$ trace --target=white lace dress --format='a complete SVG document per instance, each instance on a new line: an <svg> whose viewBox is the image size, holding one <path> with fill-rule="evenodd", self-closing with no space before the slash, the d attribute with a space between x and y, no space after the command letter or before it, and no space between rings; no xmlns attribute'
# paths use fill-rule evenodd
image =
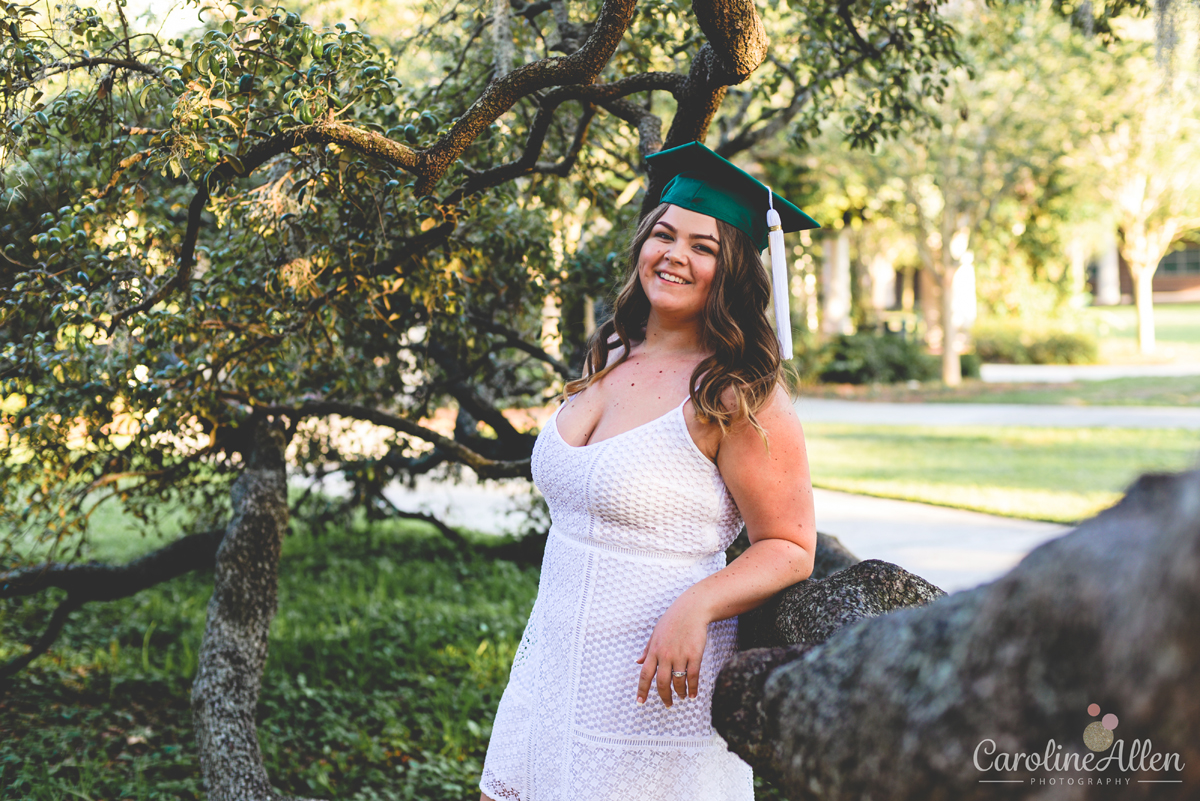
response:
<svg viewBox="0 0 1200 801"><path fill-rule="evenodd" d="M711 726L711 693L720 667L736 649L737 619L711 623L702 663L698 697L664 705L652 686L645 705L636 704L640 656L657 620L688 587L725 566L724 551L741 529L742 519L714 464L697 447L688 432L682 404L664 416L612 438L579 448L566 444L557 430L557 411L538 437L532 456L532 477L549 504L552 521L537 597L496 716L480 786L485 794L499 801L739 801L753 799L752 769L727 748Z"/></svg>

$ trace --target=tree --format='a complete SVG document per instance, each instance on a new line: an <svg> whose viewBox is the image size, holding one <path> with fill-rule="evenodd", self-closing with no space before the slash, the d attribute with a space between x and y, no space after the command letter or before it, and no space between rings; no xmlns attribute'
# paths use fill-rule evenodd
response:
<svg viewBox="0 0 1200 801"><path fill-rule="evenodd" d="M1152 282L1159 263L1181 236L1200 226L1200 104L1196 101L1200 75L1195 66L1196 39L1193 24L1185 42L1178 42L1172 29L1168 34L1174 45L1162 52L1158 65L1150 58L1148 41L1133 41L1113 56L1124 79L1114 98L1108 129L1091 137L1091 154L1100 170L1098 181L1100 193L1113 208L1120 233L1119 246L1131 274L1138 317L1138 342L1141 353L1152 353L1155 349ZM1165 14L1179 14L1164 2Z"/></svg>
<svg viewBox="0 0 1200 801"><path fill-rule="evenodd" d="M429 5L415 33L390 47L345 24L319 31L285 8L205 7L206 31L191 42L134 29L120 5L108 14L69 5L48 18L39 6L5 2L0 67L3 82L0 370L3 396L0 512L10 553L28 539L50 544L51 564L16 566L5 575L6 598L58 586L69 593L41 638L5 670L19 669L47 647L78 604L125 595L216 559L216 578L193 696L202 768L211 798L275 798L258 753L253 714L272 616L280 540L287 526L286 470L317 477L337 471L352 485L351 500L376 515L397 515L381 491L395 477L466 468L486 479L527 475L533 437L507 420L506 408L545 401L578 364L581 326L568 325L561 360L540 346L541 310L551 295L571 314L612 286L614 242L637 209L629 204L646 153L718 132L721 151L732 156L788 127L803 135L832 113L845 114L851 140L873 142L916 112L920 95L939 94L946 65L955 62L952 33L934 6L923 2L806 2L759 12L743 0L695 3L690 14L674 4L605 0L573 9L562 2ZM152 526L167 507L188 509L192 534L128 566L70 564L68 551L86 536L88 516L103 502L121 504ZM592 236L571 254L554 252L555 211L590 208ZM343 452L328 430L342 421L362 421L389 432L376 452ZM447 403L458 408L453 436L442 435L422 421ZM769 53L767 23L781 42Z"/></svg>
<svg viewBox="0 0 1200 801"><path fill-rule="evenodd" d="M1104 85L1098 85L1091 70L1104 55L1099 42L1087 40L1043 8L965 8L963 56L967 65L952 72L945 103L928 106L927 113L895 140L882 143L875 153L842 153L840 142L825 140L813 163L814 171L825 176L822 189L827 202L869 219L886 219L905 231L926 274L933 278L923 300L932 343L942 350L942 380L950 386L961 382L959 347L963 299L974 296L974 272L985 268L996 274L1028 271L1046 281L1047 262L1062 261L1062 234L1077 199L1092 186L1076 165L1078 148L1071 143L1079 131L1099 131ZM955 287L969 271L971 280L966 294Z"/></svg>

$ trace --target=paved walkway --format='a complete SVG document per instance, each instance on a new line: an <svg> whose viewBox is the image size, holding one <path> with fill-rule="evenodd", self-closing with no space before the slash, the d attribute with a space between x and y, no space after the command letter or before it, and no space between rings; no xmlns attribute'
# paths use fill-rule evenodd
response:
<svg viewBox="0 0 1200 801"><path fill-rule="evenodd" d="M1174 377L1200 375L1200 363L1173 363L1148 365L1027 365L985 364L981 366L981 378L984 382L999 383L1061 383L1075 381L1094 381L1133 377Z"/></svg>
<svg viewBox="0 0 1200 801"><path fill-rule="evenodd" d="M1200 408L1178 407L1091 406L960 403L888 403L809 398L802 398L796 402L795 407L802 423L814 422L897 425L965 425L998 426L1152 428L1200 430Z"/></svg>
<svg viewBox="0 0 1200 801"><path fill-rule="evenodd" d="M838 537L847 548L863 559L879 559L897 564L949 592L975 586L1002 576L1033 548L1066 532L1069 528L1054 524L1000 517L974 512L896 500L875 498L815 488L814 499L818 530Z"/></svg>
<svg viewBox="0 0 1200 801"><path fill-rule="evenodd" d="M967 588L1000 577L1035 546L1068 530L1064 526L1007 518L936 506L816 489L814 493L818 530L838 537L850 550L863 559L875 558L893 562L949 591ZM433 512L449 524L499 534L516 527L519 511L528 501L529 486L523 482L440 484L420 478L415 489L392 485L386 495L403 510Z"/></svg>

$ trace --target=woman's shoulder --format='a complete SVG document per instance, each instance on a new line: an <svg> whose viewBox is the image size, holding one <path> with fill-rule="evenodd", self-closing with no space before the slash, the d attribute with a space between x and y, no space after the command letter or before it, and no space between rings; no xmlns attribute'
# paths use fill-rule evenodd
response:
<svg viewBox="0 0 1200 801"><path fill-rule="evenodd" d="M770 441L773 436L791 437L800 434L799 420L795 412L793 398L781 384L776 384L753 415L753 422L743 411L738 409L738 397L732 387L726 389L722 394L722 401L726 408L734 417L734 421L726 434L725 439L735 438L750 441L762 441L764 436Z"/></svg>

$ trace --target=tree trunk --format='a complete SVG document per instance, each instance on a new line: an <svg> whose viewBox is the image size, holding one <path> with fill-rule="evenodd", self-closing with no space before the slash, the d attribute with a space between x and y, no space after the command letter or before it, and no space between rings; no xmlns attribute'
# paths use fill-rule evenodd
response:
<svg viewBox="0 0 1200 801"><path fill-rule="evenodd" d="M915 295L916 267L911 264L907 264L903 267L902 276L902 288L900 294L900 308L905 312L913 312L915 308Z"/></svg>
<svg viewBox="0 0 1200 801"><path fill-rule="evenodd" d="M829 335L848 334L853 330L850 317L852 297L849 249L849 236L846 228L840 231L827 233L823 238L824 257L821 277L822 311L820 322L822 332Z"/></svg>
<svg viewBox="0 0 1200 801"><path fill-rule="evenodd" d="M216 556L214 591L208 606L206 623L192 695L193 717L197 735L202 777L210 801L273 801L283 798L272 790L264 768L256 731L255 712L267 650L268 627L276 611L278 562L288 517L284 455L285 439L281 430L262 420L254 427L252 444L245 453L246 468L231 489L233 515Z"/></svg>
<svg viewBox="0 0 1200 801"><path fill-rule="evenodd" d="M1121 304L1121 296L1119 274L1119 251L1116 233L1110 231L1101 244L1098 252L1096 267L1094 304L1098 306L1114 306Z"/></svg>
<svg viewBox="0 0 1200 801"><path fill-rule="evenodd" d="M1139 351L1143 354L1152 354L1156 349L1156 343L1153 302L1153 277L1157 264L1152 264L1148 266L1130 263L1130 271L1134 287L1134 291L1137 313Z"/></svg>
<svg viewBox="0 0 1200 801"><path fill-rule="evenodd" d="M1120 504L1032 552L1007 575L993 583L841 628L823 640L741 653L724 666L712 703L714 723L731 748L759 771L782 782L791 799L835 801L870 798L904 801L995 799L1192 799L1200 789L1200 471L1183 474L1143 476ZM869 595L879 580L870 572L852 575L869 561L825 579L843 585L839 592L808 592L800 606L779 606L780 614L809 621L842 615L845 599L856 585ZM1002 755L1024 755L1022 762L996 766Z"/></svg>
<svg viewBox="0 0 1200 801"><path fill-rule="evenodd" d="M945 264L941 277L941 292L942 308L941 313L942 339L942 382L948 386L959 386L962 380L960 360L957 347L958 329L955 308L954 282L959 267Z"/></svg>

